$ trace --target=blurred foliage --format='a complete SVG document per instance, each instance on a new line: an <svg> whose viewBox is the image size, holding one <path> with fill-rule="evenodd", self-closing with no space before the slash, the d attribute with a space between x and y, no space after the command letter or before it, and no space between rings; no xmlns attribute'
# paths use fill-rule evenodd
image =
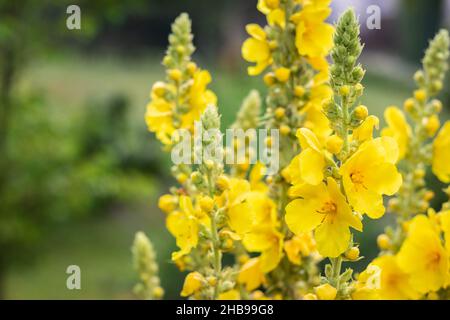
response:
<svg viewBox="0 0 450 320"><path fill-rule="evenodd" d="M9 264L29 257L30 252L25 250L37 244L40 236L56 222L65 221L72 217L105 212L107 208L119 202L136 202L147 198L154 190L150 180L137 168L140 161L128 162L134 155L120 147L127 142L123 139L132 139L133 135L125 121L127 102L121 97L88 108L76 118L56 116L46 105L45 98L40 94L33 94L14 102L14 112L11 117L6 152L8 159L8 170L5 175L4 189L0 196L0 249L2 262Z"/></svg>

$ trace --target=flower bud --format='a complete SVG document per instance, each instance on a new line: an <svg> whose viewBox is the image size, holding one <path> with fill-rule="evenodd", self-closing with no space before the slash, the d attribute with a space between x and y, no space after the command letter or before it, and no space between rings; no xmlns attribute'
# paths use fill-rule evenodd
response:
<svg viewBox="0 0 450 320"><path fill-rule="evenodd" d="M309 293L303 296L303 300L318 300L318 299L317 295L312 293Z"/></svg>
<svg viewBox="0 0 450 320"><path fill-rule="evenodd" d="M422 89L421 89L414 91L414 96L416 100L422 103L425 102L426 98L427 98L426 91Z"/></svg>
<svg viewBox="0 0 450 320"><path fill-rule="evenodd" d="M281 67L275 70L275 76L279 82L286 82L289 80L290 74L291 73L290 69L283 67Z"/></svg>
<svg viewBox="0 0 450 320"><path fill-rule="evenodd" d="M158 202L158 206L163 212L168 213L169 213L176 209L177 205L178 202L177 197L174 196L169 194L167 194L160 197Z"/></svg>
<svg viewBox="0 0 450 320"><path fill-rule="evenodd" d="M207 196L202 196L199 201L200 208L205 212L208 213L212 211L214 207L214 201L211 197Z"/></svg>
<svg viewBox="0 0 450 320"><path fill-rule="evenodd" d="M426 130L429 137L431 137L435 135L440 126L440 122L438 117L437 115L433 115L429 117L424 119L424 126Z"/></svg>
<svg viewBox="0 0 450 320"><path fill-rule="evenodd" d="M358 247L354 246L345 252L345 257L350 260L354 260L358 259L359 255L360 255L360 251Z"/></svg>
<svg viewBox="0 0 450 320"><path fill-rule="evenodd" d="M166 85L165 83L161 81L156 81L158 82L155 82L152 88L152 93L159 97L162 97L166 91Z"/></svg>
<svg viewBox="0 0 450 320"><path fill-rule="evenodd" d="M280 0L265 0L265 3L269 9L273 9L271 10L278 8L280 3Z"/></svg>
<svg viewBox="0 0 450 320"><path fill-rule="evenodd" d="M208 276L206 279L209 285L213 287L216 286L217 282L217 278L213 276Z"/></svg>
<svg viewBox="0 0 450 320"><path fill-rule="evenodd" d="M216 185L219 190L223 191L228 189L230 185L230 182L228 177L224 175L220 175L217 179L216 181Z"/></svg>
<svg viewBox="0 0 450 320"><path fill-rule="evenodd" d="M340 137L336 135L331 135L326 141L326 146L328 151L334 154L338 154L341 150L343 145L343 141Z"/></svg>
<svg viewBox="0 0 450 320"><path fill-rule="evenodd" d="M340 95L344 96L344 97L349 95L350 93L350 87L347 85L342 85L344 86L340 87L339 91Z"/></svg>
<svg viewBox="0 0 450 320"><path fill-rule="evenodd" d="M264 75L263 80L266 85L270 87L271 86L274 84L276 79L274 74L273 72L269 72Z"/></svg>
<svg viewBox="0 0 450 320"><path fill-rule="evenodd" d="M385 250L389 249L390 245L391 245L390 240L390 238L385 234L380 234L377 238L377 244L380 249Z"/></svg>
<svg viewBox="0 0 450 320"><path fill-rule="evenodd" d="M156 299L161 299L164 295L164 289L159 286L158 286L154 288L152 294L153 292L153 297Z"/></svg>
<svg viewBox="0 0 450 320"><path fill-rule="evenodd" d="M300 98L304 96L306 92L305 88L303 86L299 85L298 85L294 87L294 93L296 97Z"/></svg>
<svg viewBox="0 0 450 320"><path fill-rule="evenodd" d="M183 173L179 173L176 177L176 180L181 184L183 184L187 181L188 177L187 175Z"/></svg>
<svg viewBox="0 0 450 320"><path fill-rule="evenodd" d="M420 179L424 178L426 173L424 169L419 168L419 169L414 170L413 174L415 179Z"/></svg>
<svg viewBox="0 0 450 320"><path fill-rule="evenodd" d="M275 117L275 118L279 120L283 118L285 114L285 109L281 107L277 107L279 108L276 108L274 113Z"/></svg>
<svg viewBox="0 0 450 320"><path fill-rule="evenodd" d="M284 124L280 126L280 131L281 135L286 136L290 134L291 130L291 128L287 125Z"/></svg>
<svg viewBox="0 0 450 320"><path fill-rule="evenodd" d="M197 171L193 171L195 172L192 172L190 177L192 182L195 184L201 184L199 183L203 182L203 177L201 173Z"/></svg>
<svg viewBox="0 0 450 320"><path fill-rule="evenodd" d="M181 80L182 76L182 72L178 69L170 69L169 71L168 69L168 74L169 78L173 80L174 81L179 82Z"/></svg>
<svg viewBox="0 0 450 320"><path fill-rule="evenodd" d="M197 69L197 65L193 62L189 62L187 65L187 70L190 75L193 76Z"/></svg>
<svg viewBox="0 0 450 320"><path fill-rule="evenodd" d="M358 105L354 110L354 114L358 120L363 120L367 118L368 114L368 109L367 107L363 105Z"/></svg>
<svg viewBox="0 0 450 320"><path fill-rule="evenodd" d="M407 99L404 103L404 107L405 111L409 112L410 113L414 110L415 104L415 103L414 99L411 98Z"/></svg>
<svg viewBox="0 0 450 320"><path fill-rule="evenodd" d="M442 105L441 101L440 101L436 99L432 101L432 106L434 114L435 113L440 113L442 110Z"/></svg>

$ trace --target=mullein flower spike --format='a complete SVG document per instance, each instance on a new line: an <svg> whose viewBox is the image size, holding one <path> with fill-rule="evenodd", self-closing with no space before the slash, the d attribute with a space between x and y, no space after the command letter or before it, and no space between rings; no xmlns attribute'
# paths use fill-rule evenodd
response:
<svg viewBox="0 0 450 320"><path fill-rule="evenodd" d="M269 135L264 141L267 147L279 145L279 171L269 176L264 165L250 161L256 150L237 139L225 148L222 144L221 122L216 96L207 88L212 79L190 59L194 51L189 17L184 13L174 21L164 64L167 77L153 85L145 118L149 129L162 143L164 150L171 151L182 138L178 128L193 133L200 129L203 134L201 142L192 144L193 164L174 165L171 170L179 185L160 197L158 205L166 215L167 229L175 238L178 249L172 253L172 260L180 270L188 272L180 295L192 299L391 299L448 298L450 231L450 206L447 202L439 213L427 208L434 194L426 188L424 177L429 165L441 181L449 183L450 122L441 127L438 116L443 104L435 98L444 86L444 76L448 66L448 31L441 31L430 44L423 60L423 68L413 76L419 88L405 103L405 112L393 106L385 110L387 126L377 138L378 118L369 114L370 106L362 105L364 69L358 61L362 51L358 19L352 10L345 11L334 28L325 21L331 12L329 0L258 0L257 9L266 16L267 24L263 27L252 23L245 28L250 36L242 45L243 58L253 64L247 69L250 76L260 75L268 90L263 100L255 90L245 98L231 128L248 132L259 127L279 131L279 142ZM379 219L385 214L384 196L393 196L389 202L389 211L397 214L398 222L377 238L381 253L356 278L351 263L365 258L354 238L354 232L364 232L364 218ZM161 298L159 283L153 250L144 235L138 234L133 250L142 281L137 290L142 298ZM226 154L244 150L244 163L227 165L223 160ZM318 262L329 259L323 270ZM350 265L346 270L342 268L344 261ZM261 116L263 102L267 108ZM399 160L404 164L397 169ZM328 64L328 54L333 64ZM235 259L223 259L225 255Z"/></svg>

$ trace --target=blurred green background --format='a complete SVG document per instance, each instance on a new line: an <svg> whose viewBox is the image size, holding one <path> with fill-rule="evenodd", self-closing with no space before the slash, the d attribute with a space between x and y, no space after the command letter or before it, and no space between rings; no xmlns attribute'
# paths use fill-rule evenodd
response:
<svg viewBox="0 0 450 320"><path fill-rule="evenodd" d="M244 25L250 22L264 23L264 16L256 11L256 0L231 0L215 2L206 0L131 0L66 1L34 0L12 1L0 0L0 299L133 299L132 288L137 278L132 266L130 248L135 231L143 230L155 244L161 269L161 279L167 298L177 298L183 277L170 262L170 253L175 249L174 241L165 229L163 213L157 208L157 198L174 183L169 174L170 163L152 134L147 132L143 116L152 83L165 75L161 65L171 21L181 12L188 12L192 18L197 50L195 58L201 66L210 70L213 76L212 90L216 92L225 127L231 123L243 97L253 88L266 92L260 79L247 77L245 64L240 57L240 46L245 37ZM354 6L360 16L363 40L366 44L363 62L368 71L365 81L366 93L363 101L373 113L381 117L384 107L393 104L401 105L413 89L412 77L429 38L442 26L448 26L450 15L450 1L397 0L387 1L335 0L331 23L349 5ZM375 238L390 217L384 217L382 222L368 222L363 238L358 239L367 258L376 256ZM81 267L81 290L67 290L65 269L72 263ZM69 4L77 4L81 9L81 30L68 30L65 25L68 15L65 10ZM365 10L373 3L381 7L381 30L368 30L365 24L368 15ZM450 110L450 87L447 82L442 98L446 107L442 118L448 118ZM441 186L430 174L430 180L438 194ZM363 267L369 259L362 259L359 267ZM438 206L442 198L437 197L434 205Z"/></svg>

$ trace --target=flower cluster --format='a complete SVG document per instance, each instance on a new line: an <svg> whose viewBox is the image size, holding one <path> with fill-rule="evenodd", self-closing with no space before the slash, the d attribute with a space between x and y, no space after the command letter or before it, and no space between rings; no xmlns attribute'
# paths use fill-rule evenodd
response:
<svg viewBox="0 0 450 320"><path fill-rule="evenodd" d="M247 132L262 127L279 135L278 141L271 134L263 143L279 148L279 171L269 174L263 163L249 161L257 150L237 139L227 148L222 145L221 123L216 97L207 87L211 80L211 75L190 60L194 50L190 19L184 13L173 23L166 57L162 60L168 74L165 82L156 82L152 89L146 115L147 125L169 152L182 139L193 139L179 134L179 128L195 133L198 123L202 130L202 142L190 144L192 153L200 161L172 166L172 172L179 184L159 199L159 207L166 215L166 227L176 240L178 250L172 253L172 260L181 271L188 271L181 293L182 297L194 299L339 299L419 298L432 293L441 298L447 298L446 288L449 278L450 204L446 204L438 214L431 210L425 215L431 195L424 187L425 165L432 165L433 171L445 184L449 182L450 123L446 123L439 132L438 114L443 104L434 98L442 88L448 57L448 33L443 31L432 41L423 61L425 67L414 76L419 88L405 103L406 111L414 122L412 127L398 108L389 107L385 114L388 125L377 138L378 121L361 102L364 91L362 83L365 71L358 60L362 50L358 22L352 10L345 12L334 27L325 21L331 12L329 0L259 0L256 8L266 16L267 25L248 24L246 30L250 36L242 45L242 57L249 62L248 73L252 76L261 75L268 89L264 99L254 90L244 100L231 128ZM354 241L354 232L363 232L364 218L379 219L385 214L385 196L393 196L388 207L401 218L378 239L382 252L359 276L355 277L352 268L343 269L343 262L354 262L362 259L358 243ZM245 162L225 166L223 159L227 154L243 151ZM144 297L159 298L146 284ZM205 158L199 150L213 150L214 159ZM329 259L322 273L319 261ZM141 250L140 256L155 257Z"/></svg>
<svg viewBox="0 0 450 320"><path fill-rule="evenodd" d="M447 288L449 275L448 210L449 203L445 203L441 211L437 213L429 206L429 202L434 196L434 192L426 188L425 177L427 168L431 166L434 174L444 183L449 183L450 121L446 122L439 131L440 123L438 115L442 108L442 103L434 97L443 89L443 82L448 66L450 40L447 30L441 30L431 42L423 60L423 69L416 72L414 78L419 88L414 93L413 97L407 99L404 104L404 112L395 106L388 107L385 112L387 127L382 130L382 136L394 138L399 146L401 171L404 182L396 196L389 201L389 210L397 216L396 225L386 227L386 232L378 237L378 244L381 250L380 257L374 260L360 276L354 298L402 299L435 298L449 299ZM446 188L445 193L449 194L450 189ZM379 284L375 288L373 281Z"/></svg>

